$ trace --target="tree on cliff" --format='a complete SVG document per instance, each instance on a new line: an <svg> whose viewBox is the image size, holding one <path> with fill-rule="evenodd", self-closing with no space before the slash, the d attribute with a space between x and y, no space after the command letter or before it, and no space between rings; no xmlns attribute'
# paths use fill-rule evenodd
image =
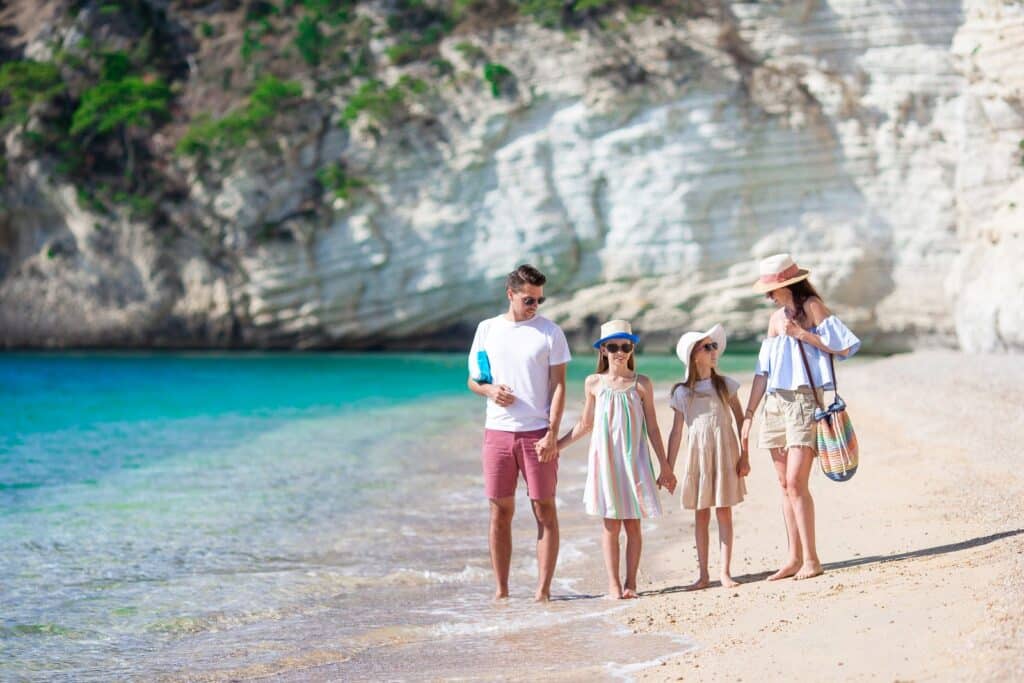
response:
<svg viewBox="0 0 1024 683"><path fill-rule="evenodd" d="M96 137L115 133L120 140L126 160L123 177L130 180L134 174L137 149L143 145L146 133L169 117L168 107L171 96L170 88L158 77L150 75L138 76L128 74L129 66L126 56L121 53L110 53L107 57L100 82L84 91L72 118L70 134L83 136L83 146L88 148Z"/></svg>

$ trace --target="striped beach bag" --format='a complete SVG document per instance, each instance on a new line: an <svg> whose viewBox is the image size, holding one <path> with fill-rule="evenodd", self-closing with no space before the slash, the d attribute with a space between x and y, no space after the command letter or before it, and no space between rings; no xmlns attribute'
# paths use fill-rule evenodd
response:
<svg viewBox="0 0 1024 683"><path fill-rule="evenodd" d="M834 395L833 402L826 408L819 403L819 409L814 412L817 425L817 453L820 466L825 476L834 481L843 482L852 478L857 470L859 462L859 448L852 421L846 409L846 403L838 394L833 354L828 354L832 372ZM818 402L817 394L813 384L813 380L803 347L803 343L798 341L808 379L811 383L816 402Z"/></svg>

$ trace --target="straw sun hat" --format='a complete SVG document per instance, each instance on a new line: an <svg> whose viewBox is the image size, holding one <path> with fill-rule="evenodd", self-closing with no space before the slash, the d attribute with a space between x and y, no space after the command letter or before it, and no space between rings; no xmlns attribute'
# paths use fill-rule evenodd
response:
<svg viewBox="0 0 1024 683"><path fill-rule="evenodd" d="M684 333L680 338L676 346L676 352L677 356L686 368L683 380L685 382L689 380L690 366L690 357L694 346L703 339L710 338L718 344L718 354L724 353L726 346L726 334L724 329L720 324L716 324L705 332L691 331Z"/></svg>
<svg viewBox="0 0 1024 683"><path fill-rule="evenodd" d="M600 347L604 343L612 339L627 339L631 341L635 344L638 344L640 338L632 333L631 326L629 322L625 320L612 320L602 324L600 331L600 338L592 345L595 349Z"/></svg>
<svg viewBox="0 0 1024 683"><path fill-rule="evenodd" d="M787 252L767 257L760 262L759 269L759 280L752 285L755 292L764 293L807 279L809 275L809 271L798 267Z"/></svg>

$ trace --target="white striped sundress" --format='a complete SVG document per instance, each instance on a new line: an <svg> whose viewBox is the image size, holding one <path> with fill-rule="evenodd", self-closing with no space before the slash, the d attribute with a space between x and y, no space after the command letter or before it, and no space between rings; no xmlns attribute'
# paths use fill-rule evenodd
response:
<svg viewBox="0 0 1024 683"><path fill-rule="evenodd" d="M588 471L584 497L585 511L589 515L613 519L638 519L661 515L661 509L656 482L648 446L648 437L641 399L635 383L625 389L613 389L606 384L605 377L601 376L601 388L596 398L594 422L588 457Z"/></svg>

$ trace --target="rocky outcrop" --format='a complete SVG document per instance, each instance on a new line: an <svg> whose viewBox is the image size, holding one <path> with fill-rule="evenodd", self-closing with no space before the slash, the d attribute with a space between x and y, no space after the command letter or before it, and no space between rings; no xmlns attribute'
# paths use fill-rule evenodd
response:
<svg viewBox="0 0 1024 683"><path fill-rule="evenodd" d="M362 119L343 131L328 96L297 113L275 155L254 148L215 172L177 161L189 193L167 209L176 230L162 235L145 225L99 223L78 205L74 194L37 167L4 192L7 209L0 217L0 320L7 345L410 346L461 345L465 329L502 305L501 278L517 263L530 260L549 274L547 313L582 344L610 316L630 318L652 347L667 349L681 330L722 322L736 336L754 338L763 331L767 311L749 289L759 257L779 251L792 251L831 305L876 349L958 344L971 349L1024 350L1020 225L1022 112L1020 56L1024 54L1024 12L1019 4L992 2L836 0L828 3L722 3L716 10L673 24L655 16L600 32L563 33L520 22L446 39L439 49L456 74L384 132ZM341 159L371 183L344 201L324 193L315 180L318 168ZM465 41L512 72L493 98ZM422 66L396 68L391 81Z"/></svg>
<svg viewBox="0 0 1024 683"><path fill-rule="evenodd" d="M958 338L963 348L976 351L1024 351L1024 70L1019 67L1024 48L1024 6L1020 3L969 3L964 24L958 32L952 51L967 82L961 101L961 133L956 181L959 252L947 282Z"/></svg>

